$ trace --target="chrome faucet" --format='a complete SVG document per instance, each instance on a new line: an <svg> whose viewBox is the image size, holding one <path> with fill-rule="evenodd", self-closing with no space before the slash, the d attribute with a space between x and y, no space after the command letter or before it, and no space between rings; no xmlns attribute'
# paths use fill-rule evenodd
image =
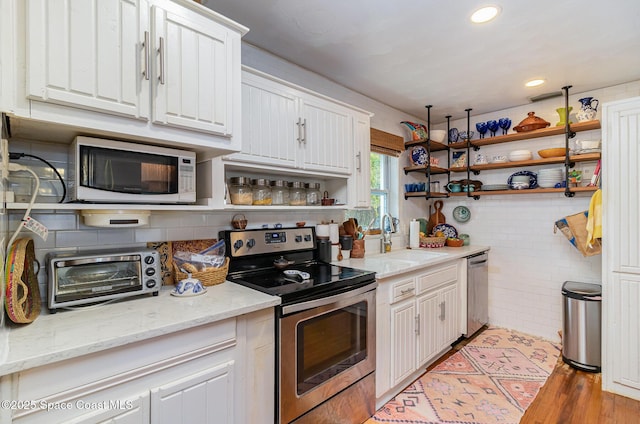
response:
<svg viewBox="0 0 640 424"><path fill-rule="evenodd" d="M386 253L391 251L392 242L391 239L391 234L395 231L393 223L393 219L389 213L385 213L381 218L382 235L381 242L381 253ZM388 218L389 224L389 231L386 230L384 226L385 218Z"/></svg>

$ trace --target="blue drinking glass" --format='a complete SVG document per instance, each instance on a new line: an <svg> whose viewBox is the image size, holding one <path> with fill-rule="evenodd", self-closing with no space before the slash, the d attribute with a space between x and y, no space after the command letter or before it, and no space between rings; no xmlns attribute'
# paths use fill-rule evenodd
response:
<svg viewBox="0 0 640 424"><path fill-rule="evenodd" d="M510 127L512 122L511 121L509 118L500 118L498 121L499 127L503 130L501 134L506 135Z"/></svg>
<svg viewBox="0 0 640 424"><path fill-rule="evenodd" d="M488 129L491 133L492 138L495 134L499 127L498 122L495 120L491 120L486 122Z"/></svg>
<svg viewBox="0 0 640 424"><path fill-rule="evenodd" d="M481 139L485 137L484 136L488 129L487 123L483 122L479 122L477 123L476 124L476 128L479 134L479 138Z"/></svg>

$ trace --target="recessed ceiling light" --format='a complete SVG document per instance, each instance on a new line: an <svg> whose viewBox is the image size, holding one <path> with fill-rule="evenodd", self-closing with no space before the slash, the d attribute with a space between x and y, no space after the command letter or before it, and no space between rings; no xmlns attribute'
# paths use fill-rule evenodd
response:
<svg viewBox="0 0 640 424"><path fill-rule="evenodd" d="M497 16L501 9L497 6L484 6L473 13L470 18L473 23L484 23L489 21L493 19Z"/></svg>
<svg viewBox="0 0 640 424"><path fill-rule="evenodd" d="M535 87L541 85L545 83L545 80L543 79L532 79L534 80L527 81L525 84L526 87Z"/></svg>

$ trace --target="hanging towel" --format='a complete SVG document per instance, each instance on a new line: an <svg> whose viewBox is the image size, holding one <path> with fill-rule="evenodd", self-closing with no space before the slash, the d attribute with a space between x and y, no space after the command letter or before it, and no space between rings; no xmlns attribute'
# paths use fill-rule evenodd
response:
<svg viewBox="0 0 640 424"><path fill-rule="evenodd" d="M589 248L595 244L600 242L597 240L602 238L602 192L599 188L593 195L590 202L586 227L588 235L586 247Z"/></svg>

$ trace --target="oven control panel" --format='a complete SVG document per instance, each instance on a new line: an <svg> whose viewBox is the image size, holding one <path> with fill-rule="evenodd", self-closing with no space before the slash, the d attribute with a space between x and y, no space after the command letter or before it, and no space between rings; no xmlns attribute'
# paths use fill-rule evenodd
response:
<svg viewBox="0 0 640 424"><path fill-rule="evenodd" d="M292 252L313 249L315 248L314 231L312 227L298 227L294 228L264 229L237 231L232 231L228 233L228 240L232 256L237 257L249 255L274 253L275 252Z"/></svg>

